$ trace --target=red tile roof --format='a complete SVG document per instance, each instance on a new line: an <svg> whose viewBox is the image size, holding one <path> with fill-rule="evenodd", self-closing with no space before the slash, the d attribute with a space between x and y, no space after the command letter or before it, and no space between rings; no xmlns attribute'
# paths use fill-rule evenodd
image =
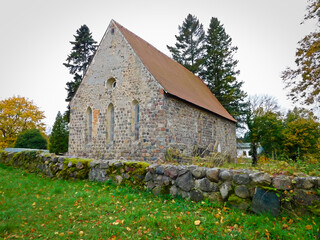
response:
<svg viewBox="0 0 320 240"><path fill-rule="evenodd" d="M236 121L226 110L201 79L188 70L183 66L167 56L139 37L118 23L114 21L113 22L120 31L131 46L137 55L148 70L161 85L165 91L177 97L223 117L236 123Z"/></svg>

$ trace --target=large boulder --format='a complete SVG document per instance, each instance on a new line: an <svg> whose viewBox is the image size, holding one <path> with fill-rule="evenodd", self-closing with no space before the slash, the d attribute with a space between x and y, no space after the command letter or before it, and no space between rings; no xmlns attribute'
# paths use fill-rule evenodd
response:
<svg viewBox="0 0 320 240"><path fill-rule="evenodd" d="M176 179L176 185L181 189L184 191L188 192L194 188L195 184L194 179L193 181L192 175L189 170L186 173L180 176Z"/></svg>

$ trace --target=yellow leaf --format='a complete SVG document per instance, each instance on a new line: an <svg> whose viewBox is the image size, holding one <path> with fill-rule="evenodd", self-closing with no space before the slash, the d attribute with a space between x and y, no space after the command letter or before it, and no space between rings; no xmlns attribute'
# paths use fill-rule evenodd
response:
<svg viewBox="0 0 320 240"><path fill-rule="evenodd" d="M79 231L79 235L82 236L84 235L84 232L83 231Z"/></svg>
<svg viewBox="0 0 320 240"><path fill-rule="evenodd" d="M199 220L195 220L194 223L194 225L198 226L199 224L200 226L201 221Z"/></svg>
<svg viewBox="0 0 320 240"><path fill-rule="evenodd" d="M306 225L305 229L307 230L311 230L312 229L312 225Z"/></svg>

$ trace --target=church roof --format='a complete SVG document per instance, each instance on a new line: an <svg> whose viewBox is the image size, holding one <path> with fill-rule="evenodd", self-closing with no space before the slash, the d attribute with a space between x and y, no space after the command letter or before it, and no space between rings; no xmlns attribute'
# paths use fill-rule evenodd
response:
<svg viewBox="0 0 320 240"><path fill-rule="evenodd" d="M167 56L145 41L112 19L114 24L120 31L131 46L144 65L153 76L160 84L166 92L177 97L221 116L236 123L236 120L231 116L201 79L196 76L182 65Z"/></svg>

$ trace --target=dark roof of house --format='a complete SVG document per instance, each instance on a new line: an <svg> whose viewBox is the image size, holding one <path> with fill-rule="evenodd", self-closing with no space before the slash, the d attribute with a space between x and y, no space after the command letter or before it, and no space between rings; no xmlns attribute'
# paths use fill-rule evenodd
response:
<svg viewBox="0 0 320 240"><path fill-rule="evenodd" d="M183 66L167 56L145 41L115 21L111 20L120 31L131 46L144 65L153 76L160 84L166 92L177 97L223 117L236 123L236 121L221 104L203 81Z"/></svg>

